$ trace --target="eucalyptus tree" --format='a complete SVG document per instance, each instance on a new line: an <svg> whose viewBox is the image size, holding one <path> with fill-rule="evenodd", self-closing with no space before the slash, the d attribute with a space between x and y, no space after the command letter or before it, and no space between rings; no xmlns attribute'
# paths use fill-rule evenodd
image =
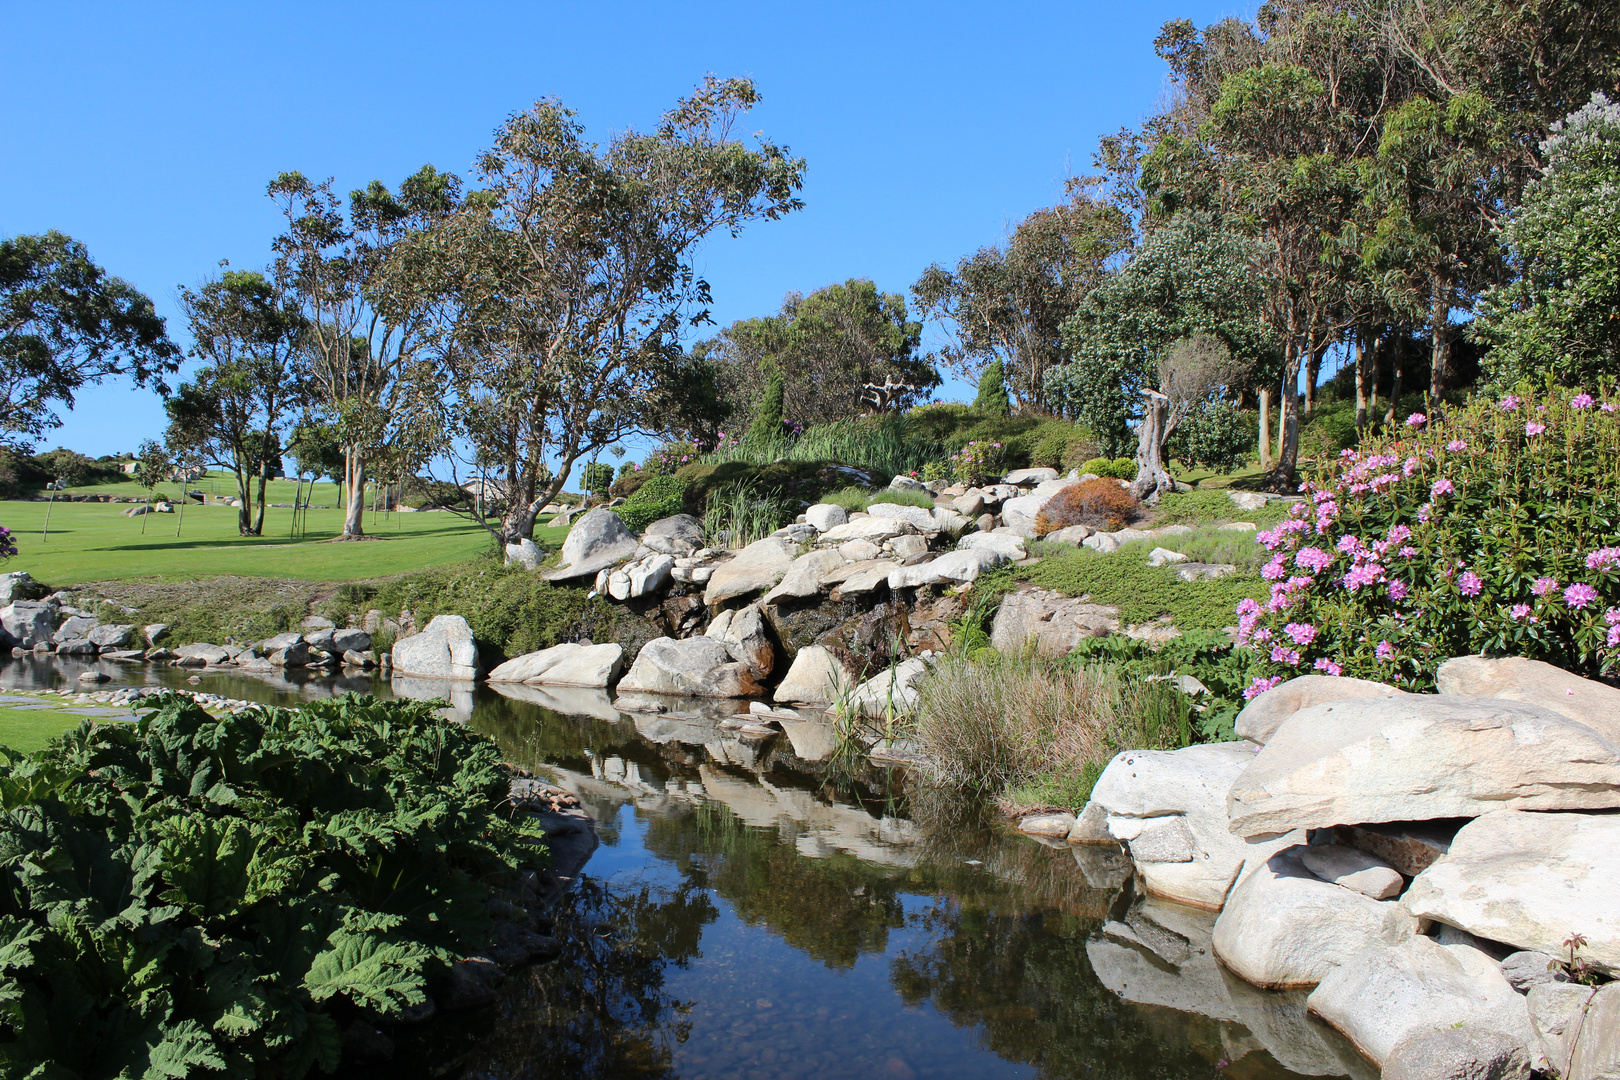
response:
<svg viewBox="0 0 1620 1080"><path fill-rule="evenodd" d="M923 397L941 381L931 361L918 353L922 324L910 318L904 295L880 292L871 280L854 278L805 294L789 293L777 315L735 321L706 345L705 354L718 362L734 414L740 420L754 415L773 374L783 381L783 416L788 423L804 427L845 419L861 412L864 388L871 382L897 382L913 388L900 402L903 406Z"/></svg>
<svg viewBox="0 0 1620 1080"><path fill-rule="evenodd" d="M416 461L431 451L417 422L440 391L430 380L422 352L428 341L430 301L394 268L396 248L451 214L459 206L459 179L426 166L402 182L396 195L378 181L350 193L346 209L329 180L316 184L297 172L282 173L267 189L285 217L286 230L274 240L274 275L294 299L305 326L299 367L309 393L311 409L335 431L343 454L342 478L346 508L342 539L363 537L364 494L368 476L379 459L402 454Z"/></svg>
<svg viewBox="0 0 1620 1080"><path fill-rule="evenodd" d="M266 484L281 455L283 428L292 411L301 404L301 387L295 363L305 337L306 324L295 304L274 280L256 271L227 271L195 290L182 288L179 301L188 318L193 343L192 355L205 364L164 403L170 420L166 441L171 448L231 471L237 484L240 535L262 535Z"/></svg>
<svg viewBox="0 0 1620 1080"><path fill-rule="evenodd" d="M778 218L799 208L804 162L768 139L740 137L734 129L759 97L752 81L709 79L662 117L652 132L619 132L602 148L589 142L574 113L551 99L510 117L475 164L481 184L456 210L397 250L391 265L401 293L424 297L434 316L431 383L439 421L464 449L461 460L486 464L504 495L498 520L484 523L505 541L531 535L535 514L563 488L574 465L632 432L658 429L665 421L652 413L669 381L690 370L679 341L684 328L707 321L711 289L692 264L699 243L715 232L737 233L749 220Z"/></svg>
<svg viewBox="0 0 1620 1080"><path fill-rule="evenodd" d="M35 437L61 423L53 408L59 405L72 409L77 390L112 376L129 375L138 383L165 389L161 376L177 370L182 351L168 339L164 322L148 297L120 278L111 276L91 259L84 245L54 230L44 234L0 238L0 440L24 447Z"/></svg>
<svg viewBox="0 0 1620 1080"><path fill-rule="evenodd" d="M960 260L953 271L937 264L928 267L911 289L926 318L937 319L951 337L940 358L963 378L976 378L989 363L1001 361L1006 385L1020 408L1048 412L1056 402L1047 375L1065 359L1062 325L1093 289L1102 283L1133 242L1132 220L1128 208L1097 193L1093 180L1072 183L1066 202L1033 212L1016 226L1004 246L989 245Z"/></svg>

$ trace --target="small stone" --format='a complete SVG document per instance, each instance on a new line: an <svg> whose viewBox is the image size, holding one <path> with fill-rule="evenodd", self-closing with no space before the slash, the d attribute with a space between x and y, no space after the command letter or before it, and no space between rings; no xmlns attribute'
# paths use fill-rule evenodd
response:
<svg viewBox="0 0 1620 1080"><path fill-rule="evenodd" d="M1025 816L1019 820L1017 827L1021 832L1031 835L1066 839L1076 823L1075 815L1068 813L1050 813Z"/></svg>
<svg viewBox="0 0 1620 1080"><path fill-rule="evenodd" d="M1301 860L1308 869L1319 878L1363 894L1377 900L1386 900L1399 896L1404 886L1404 878L1386 863L1361 851L1336 845L1307 846L1300 854Z"/></svg>
<svg viewBox="0 0 1620 1080"><path fill-rule="evenodd" d="M1570 981L1563 971L1555 967L1555 958L1548 953L1537 951L1519 951L1511 954L1501 961L1502 972L1514 989L1526 994L1536 986L1550 983Z"/></svg>
<svg viewBox="0 0 1620 1080"><path fill-rule="evenodd" d="M1161 547L1156 547L1150 552L1147 562L1148 566L1159 567L1174 564L1187 562L1189 558L1185 554Z"/></svg>

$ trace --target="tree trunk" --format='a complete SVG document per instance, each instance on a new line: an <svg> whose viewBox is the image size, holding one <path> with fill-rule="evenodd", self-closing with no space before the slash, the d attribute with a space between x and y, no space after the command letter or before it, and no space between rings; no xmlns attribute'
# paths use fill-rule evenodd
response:
<svg viewBox="0 0 1620 1080"><path fill-rule="evenodd" d="M1404 359L1402 352L1397 345L1395 354L1392 381L1392 387L1385 418L1386 427L1392 427L1395 422L1395 414L1398 407L1402 386Z"/></svg>
<svg viewBox="0 0 1620 1080"><path fill-rule="evenodd" d="M239 534L243 536L254 535L251 519L252 507L252 494L249 474L241 468L233 468L233 473L237 482L239 501L238 511L239 523Z"/></svg>
<svg viewBox="0 0 1620 1080"><path fill-rule="evenodd" d="M1272 465L1270 426L1270 391L1268 387L1261 387L1258 391L1258 426L1259 464L1262 470L1270 471Z"/></svg>
<svg viewBox="0 0 1620 1080"><path fill-rule="evenodd" d="M363 526L365 474L363 458L358 450L349 449L344 451L346 512L342 538L357 538L365 535Z"/></svg>
<svg viewBox="0 0 1620 1080"><path fill-rule="evenodd" d="M263 531L265 512L267 477L267 465L261 462L258 480L257 506L251 535L262 535ZM295 497L295 513L296 511L296 495Z"/></svg>
<svg viewBox="0 0 1620 1080"><path fill-rule="evenodd" d="M1304 414L1308 416L1313 412L1315 392L1325 354L1329 345L1325 339L1319 344L1314 330L1311 336L1306 358L1306 379L1304 395Z"/></svg>
<svg viewBox="0 0 1620 1080"><path fill-rule="evenodd" d="M1276 470L1278 480L1291 484L1295 480L1299 435L1299 398L1298 381L1302 358L1298 341L1291 341L1286 344L1279 426L1279 449Z"/></svg>
<svg viewBox="0 0 1620 1080"><path fill-rule="evenodd" d="M1130 488L1131 494L1140 501L1150 505L1156 504L1164 492L1174 490L1174 481L1163 464L1163 444L1168 435L1167 425L1169 409L1169 398L1155 390L1144 389L1144 415L1138 433L1138 446L1136 454L1138 473Z"/></svg>
<svg viewBox="0 0 1620 1080"><path fill-rule="evenodd" d="M1355 422L1358 435L1365 431L1368 417L1368 408L1365 337L1364 333L1358 328L1354 333L1354 364L1356 405Z"/></svg>
<svg viewBox="0 0 1620 1080"><path fill-rule="evenodd" d="M1432 401L1439 401L1446 387L1449 373L1450 331L1449 317L1451 290L1449 284L1436 279L1432 290L1431 309L1431 376L1429 393Z"/></svg>

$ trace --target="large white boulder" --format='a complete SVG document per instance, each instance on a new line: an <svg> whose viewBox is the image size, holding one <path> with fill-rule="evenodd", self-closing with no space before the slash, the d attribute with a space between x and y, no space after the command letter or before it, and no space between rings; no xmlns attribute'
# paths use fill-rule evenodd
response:
<svg viewBox="0 0 1620 1080"><path fill-rule="evenodd" d="M1565 952L1565 941L1576 933L1587 938L1581 954L1611 974L1620 974L1620 843L1620 814L1534 813L1498 809L1465 825L1452 841L1448 852L1414 879L1403 900L1412 913L1460 928L1477 936L1527 949L1556 954Z"/></svg>
<svg viewBox="0 0 1620 1080"><path fill-rule="evenodd" d="M1028 557L1028 552L1023 538L1013 534L976 532L963 537L956 546L960 550L988 550L996 552L1012 561L1021 560Z"/></svg>
<svg viewBox="0 0 1620 1080"><path fill-rule="evenodd" d="M826 705L834 701L841 685L849 681L848 674L833 654L823 646L811 645L799 650L781 683L774 690L773 697L776 702Z"/></svg>
<svg viewBox="0 0 1620 1080"><path fill-rule="evenodd" d="M705 534L701 523L694 516L683 513L660 519L649 524L643 532L640 543L654 552L681 558L690 555L704 546Z"/></svg>
<svg viewBox="0 0 1620 1080"><path fill-rule="evenodd" d="M1612 742L1620 746L1620 690L1576 675L1548 663L1517 657L1495 658L1464 656L1451 659L1440 665L1436 673L1437 688L1440 694L1509 699L1537 705L1588 725Z"/></svg>
<svg viewBox="0 0 1620 1080"><path fill-rule="evenodd" d="M763 598L766 604L777 604L787 600L804 599L817 596L822 586L822 580L829 573L848 562L836 548L821 548L795 559L779 583Z"/></svg>
<svg viewBox="0 0 1620 1080"><path fill-rule="evenodd" d="M746 546L731 560L717 566L709 580L704 596L705 604L712 608L731 599L769 590L781 581L794 561L798 548L795 543L775 537L767 537Z"/></svg>
<svg viewBox="0 0 1620 1080"><path fill-rule="evenodd" d="M1302 847L1290 847L1255 866L1231 892L1214 928L1214 950L1229 969L1254 985L1273 990L1314 986L1336 968L1367 948L1397 944L1417 934L1418 921L1397 902L1374 900L1350 889L1326 882L1311 873L1301 861Z"/></svg>
<svg viewBox="0 0 1620 1080"><path fill-rule="evenodd" d="M1049 656L1065 656L1086 639L1105 636L1120 629L1119 608L1095 604L1050 590L1025 587L1004 596L992 625L991 644L1003 653L1016 652L1032 639L1040 652Z"/></svg>
<svg viewBox="0 0 1620 1080"><path fill-rule="evenodd" d="M1113 757L1094 787L1090 802L1106 811L1108 832L1127 846L1149 893L1211 910L1221 909L1246 860L1262 860L1278 848L1302 841L1304 836L1267 839L1251 844L1233 835L1226 825L1227 790L1255 756L1251 744L1235 742L1197 745L1174 751L1127 751Z"/></svg>
<svg viewBox="0 0 1620 1080"><path fill-rule="evenodd" d="M1037 537L1036 517L1051 496L1031 494L1010 499L1002 503L1000 510L1000 516L1004 526L1012 530L1016 535L1027 538Z"/></svg>
<svg viewBox="0 0 1620 1080"><path fill-rule="evenodd" d="M487 679L492 683L531 683L606 688L622 667L623 649L620 644L583 645L576 643L563 643L552 647L522 655L507 661L490 671Z"/></svg>
<svg viewBox="0 0 1620 1080"><path fill-rule="evenodd" d="M1499 1032L1465 1027L1410 1031L1395 1044L1381 1074L1382 1080L1475 1080L1486 1076L1495 1080L1530 1080L1531 1066L1527 1048L1517 1040Z"/></svg>
<svg viewBox="0 0 1620 1080"><path fill-rule="evenodd" d="M824 533L848 520L847 508L837 504L819 503L811 506L805 511L806 522L816 528L818 532Z"/></svg>
<svg viewBox="0 0 1620 1080"><path fill-rule="evenodd" d="M948 581L972 582L985 570L1007 561L1006 557L991 549L974 548L948 552L928 561L908 566L901 566L891 570L887 580L891 590Z"/></svg>
<svg viewBox="0 0 1620 1080"><path fill-rule="evenodd" d="M733 659L725 644L704 635L687 639L657 638L644 645L617 689L622 693L652 693L724 698L754 696L761 688L749 668Z"/></svg>
<svg viewBox="0 0 1620 1080"><path fill-rule="evenodd" d="M1316 674L1309 674L1290 679L1255 697L1239 713L1235 722L1236 734L1259 744L1265 744L1281 723L1302 709L1335 701L1366 697L1387 697L1401 692L1388 685L1347 676L1341 677Z"/></svg>
<svg viewBox="0 0 1620 1080"><path fill-rule="evenodd" d="M759 604L754 604L743 608L720 612L705 631L704 636L720 642L726 647L733 659L746 665L760 679L767 678L775 667L775 649Z"/></svg>
<svg viewBox="0 0 1620 1080"><path fill-rule="evenodd" d="M396 641L392 650L393 671L398 675L451 680L473 680L479 674L479 657L472 633L465 619L457 615L440 615L433 618L420 633Z"/></svg>
<svg viewBox="0 0 1620 1080"><path fill-rule="evenodd" d="M931 511L922 507L890 503L873 503L867 507L868 516L882 520L902 521L912 525L918 532L929 535L936 533L940 530L940 525Z"/></svg>
<svg viewBox="0 0 1620 1080"><path fill-rule="evenodd" d="M544 551L529 538L520 538L517 542L505 544L505 565L518 565L527 570L533 571L539 568L544 559Z"/></svg>
<svg viewBox="0 0 1620 1080"><path fill-rule="evenodd" d="M1410 1033L1465 1027L1497 1032L1526 1047L1533 1045L1526 1002L1508 983L1495 960L1467 944L1443 945L1428 937L1414 936L1395 944L1369 948L1329 971L1307 1000L1310 1011L1343 1033L1368 1057L1383 1066L1403 1037Z"/></svg>
<svg viewBox="0 0 1620 1080"><path fill-rule="evenodd" d="M1059 475L1058 470L1048 467L1038 467L1014 470L1005 475L1002 479L1002 484L1034 487L1042 483L1058 479Z"/></svg>
<svg viewBox="0 0 1620 1080"><path fill-rule="evenodd" d="M864 540L879 543L897 536L913 533L916 529L908 523L897 519L876 517L866 514L857 514L843 524L835 526L821 535L820 542L827 544L838 544L853 540Z"/></svg>
<svg viewBox="0 0 1620 1080"><path fill-rule="evenodd" d="M918 684L928 668L924 659L913 657L872 677L855 689L850 702L856 710L869 717L881 717L890 712L897 716L909 713L914 708L918 693Z"/></svg>
<svg viewBox="0 0 1620 1080"><path fill-rule="evenodd" d="M1501 807L1534 810L1598 809L1620 806L1620 749L1587 726L1542 708L1506 700L1405 695L1337 701L1301 710L1283 722L1231 790L1228 809L1233 833L1246 836L1344 824L1476 816Z"/></svg>
<svg viewBox="0 0 1620 1080"><path fill-rule="evenodd" d="M17 600L0 610L0 626L13 642L25 649L30 649L39 643L52 641L55 611L49 604L36 601Z"/></svg>
<svg viewBox="0 0 1620 1080"><path fill-rule="evenodd" d="M590 511L573 523L561 549L561 565L543 575L547 580L558 581L596 575L600 571L633 557L639 544L617 513L605 508L597 508Z"/></svg>

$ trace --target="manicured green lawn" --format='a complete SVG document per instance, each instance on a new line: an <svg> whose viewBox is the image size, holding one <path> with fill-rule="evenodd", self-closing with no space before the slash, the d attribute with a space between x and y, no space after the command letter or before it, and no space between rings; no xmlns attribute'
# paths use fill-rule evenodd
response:
<svg viewBox="0 0 1620 1080"><path fill-rule="evenodd" d="M475 524L448 512L365 515L366 532L385 539L373 542L329 543L342 529L343 511L312 509L305 516L304 536L291 539L292 510L267 509L263 537L240 537L237 531L237 510L223 505L187 506L182 524L174 513L149 515L143 535L141 519L121 516L128 504L58 502L51 508L49 537L41 537L48 504L36 502L0 502L0 524L10 529L20 553L0 567L6 571L26 570L37 580L60 586L92 581L145 577L194 578L222 575L340 581L381 577L464 561L490 549L490 536ZM560 528L538 528L534 538L542 547L557 548L567 530Z"/></svg>
<svg viewBox="0 0 1620 1080"><path fill-rule="evenodd" d="M146 497L147 489L131 478L122 481L83 485L69 488L60 494L70 495L77 494ZM224 470L210 470L204 479L185 485L187 489L204 491L211 499L216 496L229 498L238 495L234 475ZM311 486L306 480L301 487L295 480L268 480L266 487L267 500L272 503L280 502L291 504L296 493L307 494ZM335 507L340 503L339 487L329 480L323 480L315 484L310 504ZM175 499L180 496L181 484L166 482L157 486L153 493L157 499ZM253 489L257 499L256 482ZM368 486L368 498L372 489Z"/></svg>
<svg viewBox="0 0 1620 1080"><path fill-rule="evenodd" d="M42 749L50 739L79 725L86 717L53 710L41 710L0 707L0 745L22 752L29 753Z"/></svg>

